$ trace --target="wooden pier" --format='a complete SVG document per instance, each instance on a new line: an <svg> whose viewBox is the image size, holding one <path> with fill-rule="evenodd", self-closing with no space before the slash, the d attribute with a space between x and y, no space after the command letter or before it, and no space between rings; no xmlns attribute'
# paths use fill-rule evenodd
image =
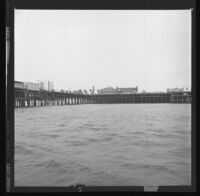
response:
<svg viewBox="0 0 200 196"><path fill-rule="evenodd" d="M179 103L191 103L191 92L183 92L163 93L146 93L124 94L96 94L92 95L86 94L78 94L61 92L57 92L41 90L37 91L17 88L15 88L15 107L30 107L45 106L64 105L87 104L129 104L133 103L137 104L142 103Z"/></svg>

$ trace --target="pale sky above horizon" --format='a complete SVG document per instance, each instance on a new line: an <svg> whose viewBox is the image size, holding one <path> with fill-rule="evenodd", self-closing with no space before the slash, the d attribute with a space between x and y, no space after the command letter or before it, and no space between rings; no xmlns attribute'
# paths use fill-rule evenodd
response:
<svg viewBox="0 0 200 196"><path fill-rule="evenodd" d="M43 81L47 79L54 82L55 89L75 90L80 89L89 89L94 85L95 89L99 89L110 86L114 87L133 87L138 86L139 90L156 91L164 91L168 88L191 86L191 10L103 10L19 10L15 9L15 80L27 82L35 82L39 80Z"/></svg>

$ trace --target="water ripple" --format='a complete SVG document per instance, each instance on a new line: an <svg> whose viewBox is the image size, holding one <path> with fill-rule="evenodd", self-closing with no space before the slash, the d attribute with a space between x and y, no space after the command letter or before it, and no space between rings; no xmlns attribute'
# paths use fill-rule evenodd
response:
<svg viewBox="0 0 200 196"><path fill-rule="evenodd" d="M112 186L129 185L147 184L166 185L190 185L191 179L191 104L181 104L177 105L171 104L101 104L97 105L93 104L78 106L47 107L18 109L15 110L15 184L22 186L66 186L80 183L90 185Z"/></svg>

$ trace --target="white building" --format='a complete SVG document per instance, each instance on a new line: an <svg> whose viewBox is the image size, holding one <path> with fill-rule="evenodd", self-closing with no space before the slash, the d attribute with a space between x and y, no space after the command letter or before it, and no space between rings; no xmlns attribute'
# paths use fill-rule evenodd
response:
<svg viewBox="0 0 200 196"><path fill-rule="evenodd" d="M31 82L25 82L24 85L26 89L35 91L39 91L40 89L40 84Z"/></svg>
<svg viewBox="0 0 200 196"><path fill-rule="evenodd" d="M183 92L184 89L182 88L170 88L172 89L167 89L167 92Z"/></svg>
<svg viewBox="0 0 200 196"><path fill-rule="evenodd" d="M103 89L101 89L99 90L99 94L133 94L138 92L138 87L126 88L117 88L119 87L115 88L111 87L107 87Z"/></svg>
<svg viewBox="0 0 200 196"><path fill-rule="evenodd" d="M124 88L119 88L117 87L116 89L118 93L123 94L133 94L138 92L138 87Z"/></svg>
<svg viewBox="0 0 200 196"><path fill-rule="evenodd" d="M16 88L23 89L25 88L24 82L19 81L15 81L14 84L15 89Z"/></svg>
<svg viewBox="0 0 200 196"><path fill-rule="evenodd" d="M40 89L43 90L45 89L44 84L45 83L41 81L40 84Z"/></svg>
<svg viewBox="0 0 200 196"><path fill-rule="evenodd" d="M48 92L48 80L45 80L44 83L44 90L47 90Z"/></svg>
<svg viewBox="0 0 200 196"><path fill-rule="evenodd" d="M99 94L116 94L116 90L112 87L107 87L99 90Z"/></svg>
<svg viewBox="0 0 200 196"><path fill-rule="evenodd" d="M44 80L46 81L41 81L40 84L40 88L41 90L52 91L54 90L54 83L52 81Z"/></svg>
<svg viewBox="0 0 200 196"><path fill-rule="evenodd" d="M48 81L48 91L53 91L54 89L54 83L52 81Z"/></svg>
<svg viewBox="0 0 200 196"><path fill-rule="evenodd" d="M167 89L168 94L170 92L191 92L191 87L187 86L180 88L175 88Z"/></svg>

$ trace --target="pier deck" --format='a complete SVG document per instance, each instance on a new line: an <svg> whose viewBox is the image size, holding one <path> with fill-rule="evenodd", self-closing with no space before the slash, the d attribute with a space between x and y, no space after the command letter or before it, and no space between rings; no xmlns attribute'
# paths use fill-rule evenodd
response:
<svg viewBox="0 0 200 196"><path fill-rule="evenodd" d="M163 93L146 93L124 94L92 94L94 95L86 94L79 94L59 92L54 92L46 91L42 90L38 91L16 88L15 89L15 107L29 107L44 106L63 105L86 104L111 104L136 103L134 104L141 103L191 103L191 92L183 92Z"/></svg>

